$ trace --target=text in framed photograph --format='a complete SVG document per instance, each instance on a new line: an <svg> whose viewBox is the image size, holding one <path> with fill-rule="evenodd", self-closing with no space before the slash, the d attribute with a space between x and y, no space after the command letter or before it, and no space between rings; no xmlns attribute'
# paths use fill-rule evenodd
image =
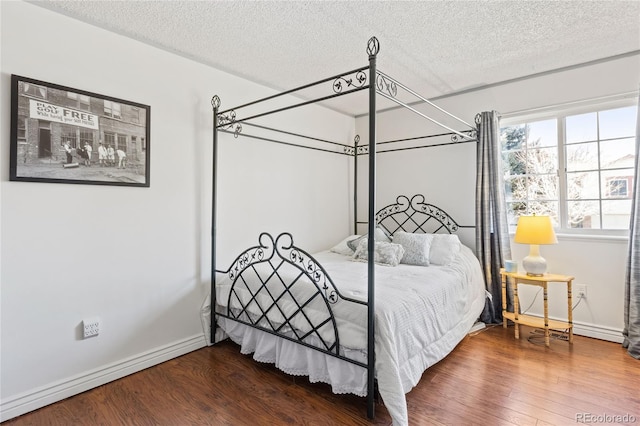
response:
<svg viewBox="0 0 640 426"><path fill-rule="evenodd" d="M19 181L150 187L150 109L147 105L24 77L12 75L11 94L10 181Z"/></svg>

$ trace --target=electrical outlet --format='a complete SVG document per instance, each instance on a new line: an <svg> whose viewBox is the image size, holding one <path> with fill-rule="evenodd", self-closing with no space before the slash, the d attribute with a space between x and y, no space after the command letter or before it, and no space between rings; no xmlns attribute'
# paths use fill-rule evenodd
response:
<svg viewBox="0 0 640 426"><path fill-rule="evenodd" d="M585 285L576 285L575 288L575 295L579 298L586 298L587 296L587 286Z"/></svg>
<svg viewBox="0 0 640 426"><path fill-rule="evenodd" d="M92 318L88 318L83 320L83 334L84 338L94 337L98 335L100 331L100 319L96 317Z"/></svg>

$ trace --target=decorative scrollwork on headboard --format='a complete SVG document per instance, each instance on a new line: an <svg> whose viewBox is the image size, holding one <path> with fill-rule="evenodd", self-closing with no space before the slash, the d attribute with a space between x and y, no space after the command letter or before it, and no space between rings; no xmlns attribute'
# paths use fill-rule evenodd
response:
<svg viewBox="0 0 640 426"><path fill-rule="evenodd" d="M382 227L390 234L400 231L415 233L451 233L455 232L459 229L459 225L442 209L432 204L425 203L425 197L419 193L410 198L403 195L397 196L396 203L387 206L381 209L376 213L375 218L376 224Z"/></svg>
<svg viewBox="0 0 640 426"><path fill-rule="evenodd" d="M401 213L406 211L410 208L411 204L409 198L403 195L399 195L396 200L396 203L387 206L381 209L376 213L375 218L376 224L380 224L384 219L395 214Z"/></svg>

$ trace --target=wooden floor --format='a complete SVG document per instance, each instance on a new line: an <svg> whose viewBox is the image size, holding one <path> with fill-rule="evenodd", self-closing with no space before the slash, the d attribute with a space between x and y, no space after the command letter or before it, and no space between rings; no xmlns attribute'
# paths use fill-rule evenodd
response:
<svg viewBox="0 0 640 426"><path fill-rule="evenodd" d="M504 329L500 326L487 329L473 336L467 336L448 357L425 372L419 385L407 395L410 425L557 425L606 423L602 416L607 415L610 420L630 420L625 423L640 425L640 361L634 359L618 344L577 336L572 347L566 341L552 340L550 348L527 340L530 335L539 343L538 334L530 334L531 329L524 327L519 341L514 340L513 328ZM212 347L202 349L5 422L2 426L41 425L286 425L388 425L392 422L383 404L377 404L375 421L366 420L366 399L347 395L333 395L326 384L311 384L304 378L293 378L268 365L258 363L239 353L239 347L228 341ZM601 416L599 422L585 422L587 415Z"/></svg>

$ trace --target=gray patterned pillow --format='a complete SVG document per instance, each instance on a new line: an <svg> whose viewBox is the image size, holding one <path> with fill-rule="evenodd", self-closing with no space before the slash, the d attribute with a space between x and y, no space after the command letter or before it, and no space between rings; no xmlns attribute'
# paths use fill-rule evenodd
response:
<svg viewBox="0 0 640 426"><path fill-rule="evenodd" d="M406 264L424 266L429 266L430 262L429 257L432 240L430 235L426 234L417 234L401 231L395 233L393 237L393 243L401 245L405 251L404 255L401 260L401 263Z"/></svg>
<svg viewBox="0 0 640 426"><path fill-rule="evenodd" d="M402 258L404 253L404 248L398 244L394 244L389 242L379 241L375 241L374 263L389 266L397 266ZM353 256L353 260L364 262L368 260L368 241L366 237L361 240Z"/></svg>
<svg viewBox="0 0 640 426"><path fill-rule="evenodd" d="M380 241L385 242L391 242L391 240L385 233L382 228L378 227L375 230L375 238L376 242ZM368 233L359 237L349 241L347 241L347 246L355 252L357 250L359 243L364 239L366 241Z"/></svg>
<svg viewBox="0 0 640 426"><path fill-rule="evenodd" d="M347 246L354 252L356 251L358 247L360 242L364 239L366 240L367 236L366 234L353 239L348 241L347 242Z"/></svg>

